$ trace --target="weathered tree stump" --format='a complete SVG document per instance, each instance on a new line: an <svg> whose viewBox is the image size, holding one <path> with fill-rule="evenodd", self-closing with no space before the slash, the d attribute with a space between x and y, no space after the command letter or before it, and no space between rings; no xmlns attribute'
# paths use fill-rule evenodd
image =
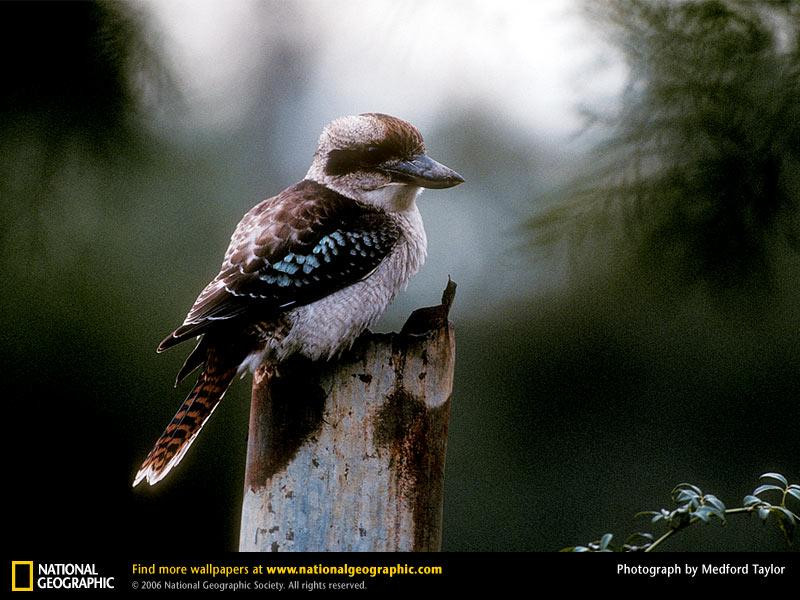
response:
<svg viewBox="0 0 800 600"><path fill-rule="evenodd" d="M277 372L267 372L265 365L257 370L253 384L244 496L239 547L241 551L434 551L440 549L446 441L453 379L455 347L453 325L447 320L456 285L449 281L440 306L414 310L400 333L383 334L365 333L341 360L330 363L282 365Z"/></svg>

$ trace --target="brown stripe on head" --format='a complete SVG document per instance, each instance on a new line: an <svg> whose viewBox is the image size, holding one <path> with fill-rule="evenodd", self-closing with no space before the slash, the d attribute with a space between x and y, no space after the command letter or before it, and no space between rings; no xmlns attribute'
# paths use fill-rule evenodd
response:
<svg viewBox="0 0 800 600"><path fill-rule="evenodd" d="M360 116L367 117L371 117L379 121L385 128L384 135L385 143L390 146L398 152L398 156L404 158L410 158L414 156L425 152L425 147L423 137L417 128L410 123L396 117L380 113L366 113Z"/></svg>
<svg viewBox="0 0 800 600"><path fill-rule="evenodd" d="M389 160L407 160L425 152L424 140L417 128L402 119L381 113L366 113L362 115L343 117L332 122L326 127L320 142L319 152L326 156L324 170L325 174L331 176L342 175L360 170L370 171Z"/></svg>

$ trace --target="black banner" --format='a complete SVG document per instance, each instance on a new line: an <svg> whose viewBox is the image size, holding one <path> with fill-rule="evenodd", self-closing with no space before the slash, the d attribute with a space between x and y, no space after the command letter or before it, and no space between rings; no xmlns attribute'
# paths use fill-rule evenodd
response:
<svg viewBox="0 0 800 600"><path fill-rule="evenodd" d="M673 586L733 585L743 589L751 586L800 589L798 553L762 554L693 554L671 553L652 554L480 553L405 554L351 553L267 554L247 553L195 559L139 557L127 560L92 557L51 557L40 559L17 557L6 562L4 589L9 591L64 592L228 592L284 593L303 592L362 594L387 591L470 592L508 591L529 588L533 594L539 586L556 585L563 591L613 585L614 589L668 585Z"/></svg>

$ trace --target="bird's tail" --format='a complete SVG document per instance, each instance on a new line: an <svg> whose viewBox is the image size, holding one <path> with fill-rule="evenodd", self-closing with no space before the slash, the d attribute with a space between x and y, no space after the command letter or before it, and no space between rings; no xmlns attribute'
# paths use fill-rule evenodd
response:
<svg viewBox="0 0 800 600"><path fill-rule="evenodd" d="M179 463L206 422L218 405L236 374L238 365L222 361L220 356L214 351L213 347L207 347L204 365L196 384L148 455L136 475L133 486L145 480L152 486L167 475L171 469Z"/></svg>

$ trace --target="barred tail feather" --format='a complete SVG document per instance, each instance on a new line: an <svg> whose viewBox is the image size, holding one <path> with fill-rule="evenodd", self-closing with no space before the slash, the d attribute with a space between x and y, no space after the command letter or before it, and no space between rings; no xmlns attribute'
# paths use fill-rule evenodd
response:
<svg viewBox="0 0 800 600"><path fill-rule="evenodd" d="M219 404L236 373L237 366L221 366L213 351L209 348L204 368L191 392L187 397L145 460L137 473L133 483L134 488L144 479L152 486L162 479L180 462L205 423Z"/></svg>

